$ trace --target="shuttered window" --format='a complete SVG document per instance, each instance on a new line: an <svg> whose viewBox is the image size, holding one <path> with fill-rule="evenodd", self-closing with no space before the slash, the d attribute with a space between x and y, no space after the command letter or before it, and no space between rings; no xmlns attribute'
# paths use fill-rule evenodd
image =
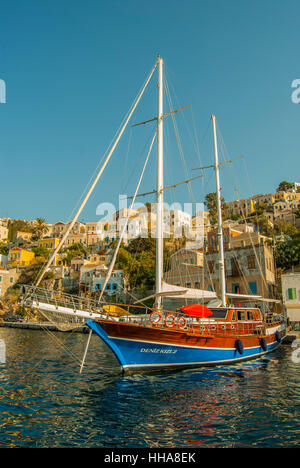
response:
<svg viewBox="0 0 300 468"><path fill-rule="evenodd" d="M289 288L287 292L288 292L288 299L292 300L295 299L296 299L296 288Z"/></svg>

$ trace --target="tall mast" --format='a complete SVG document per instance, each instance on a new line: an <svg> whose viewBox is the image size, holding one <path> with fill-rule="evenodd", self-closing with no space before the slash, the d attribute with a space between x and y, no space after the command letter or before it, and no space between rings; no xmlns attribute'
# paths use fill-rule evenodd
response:
<svg viewBox="0 0 300 468"><path fill-rule="evenodd" d="M158 55L158 104L157 127L157 208L156 231L156 295L162 291L163 269L163 62L162 58ZM161 297L156 297L156 306L161 309Z"/></svg>
<svg viewBox="0 0 300 468"><path fill-rule="evenodd" d="M224 254L223 238L222 223L222 218L220 184L219 171L218 152L218 148L216 132L216 119L214 115L212 115L213 131L214 145L215 167L216 180L217 200L217 208L218 224L217 235L219 250L219 276L220 280L221 296L222 306L226 306L226 286L225 277Z"/></svg>

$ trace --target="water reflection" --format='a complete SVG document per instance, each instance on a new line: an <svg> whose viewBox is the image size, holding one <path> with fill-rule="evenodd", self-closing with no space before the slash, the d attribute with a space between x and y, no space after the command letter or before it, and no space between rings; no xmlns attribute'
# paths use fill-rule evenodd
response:
<svg viewBox="0 0 300 468"><path fill-rule="evenodd" d="M98 338L93 336L84 373L79 375L79 364L87 337L80 334L56 334L56 341L49 335L42 332L0 329L0 338L6 340L7 352L7 363L0 366L0 446L35 447L187 447L240 447L247 446L290 447L298 445L300 426L298 414L300 403L300 388L299 367L290 360L290 347L282 347L267 357L235 366L152 374L140 374L122 377L114 357ZM57 344L58 338L63 346Z"/></svg>

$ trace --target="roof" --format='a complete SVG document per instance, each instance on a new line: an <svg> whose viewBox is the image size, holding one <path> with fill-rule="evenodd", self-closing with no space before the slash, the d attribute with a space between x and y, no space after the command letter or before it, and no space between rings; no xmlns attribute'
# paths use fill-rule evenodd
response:
<svg viewBox="0 0 300 468"><path fill-rule="evenodd" d="M10 253L12 251L24 251L29 252L34 254L35 253L30 250L18 247L14 247L10 249Z"/></svg>

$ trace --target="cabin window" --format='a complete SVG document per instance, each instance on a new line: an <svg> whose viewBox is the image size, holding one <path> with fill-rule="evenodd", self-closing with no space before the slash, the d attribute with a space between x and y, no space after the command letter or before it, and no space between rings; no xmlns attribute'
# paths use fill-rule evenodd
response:
<svg viewBox="0 0 300 468"><path fill-rule="evenodd" d="M253 312L251 311L247 311L247 320L248 320L252 321L253 319Z"/></svg>
<svg viewBox="0 0 300 468"><path fill-rule="evenodd" d="M236 321L236 315L234 310L232 313L232 321Z"/></svg>
<svg viewBox="0 0 300 468"><path fill-rule="evenodd" d="M238 320L245 320L245 311L237 311L237 314Z"/></svg>
<svg viewBox="0 0 300 468"><path fill-rule="evenodd" d="M228 311L226 310L211 309L212 313L213 313L210 317L210 318L219 319L225 319Z"/></svg>

